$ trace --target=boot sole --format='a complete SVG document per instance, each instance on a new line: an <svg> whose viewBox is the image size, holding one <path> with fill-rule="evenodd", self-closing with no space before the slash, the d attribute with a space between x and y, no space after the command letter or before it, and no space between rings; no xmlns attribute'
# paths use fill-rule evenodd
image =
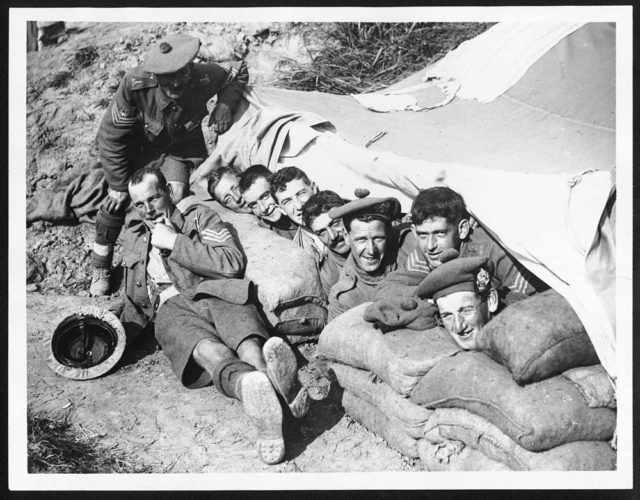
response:
<svg viewBox="0 0 640 500"><path fill-rule="evenodd" d="M267 373L276 390L280 393L288 404L292 402L296 397L298 393L298 380L297 376L298 368L297 361L295 355L289 346L280 337L272 337L265 342L263 349L263 354L267 368Z"/></svg>
<svg viewBox="0 0 640 500"><path fill-rule="evenodd" d="M259 455L262 461L269 465L278 463L284 458L285 448L282 430L283 413L277 396L268 378L263 372L254 371L243 376L240 386L242 401L245 412L252 422L257 432L256 444Z"/></svg>

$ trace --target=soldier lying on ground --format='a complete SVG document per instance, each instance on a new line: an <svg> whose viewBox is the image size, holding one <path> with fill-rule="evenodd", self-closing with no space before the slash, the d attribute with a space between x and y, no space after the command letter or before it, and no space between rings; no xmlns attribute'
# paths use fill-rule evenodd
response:
<svg viewBox="0 0 640 500"><path fill-rule="evenodd" d="M350 253L350 248L345 239L345 229L341 218L332 219L328 214L331 208L343 206L348 202L332 191L326 190L315 194L303 205L303 220L306 227L310 228L325 246L325 251L319 266L319 275L325 295L328 299L330 289L338 280L343 267Z"/></svg>
<svg viewBox="0 0 640 500"><path fill-rule="evenodd" d="M445 250L452 249L459 251L460 257L485 256L492 262L499 292L502 300L512 302L549 288L503 250L481 227L471 228L470 217L461 195L447 187L435 187L421 191L415 199L411 207L412 230L417 240L417 247L409 255L405 263L400 262L399 269L390 274L378 289L379 296L412 295L416 285L420 283L424 277L440 265L440 257Z"/></svg>
<svg viewBox="0 0 640 500"><path fill-rule="evenodd" d="M277 234L291 240L294 236L298 229L298 225L293 222L281 209L274 198L271 192L271 181L274 174L263 165L253 165L240 174L239 191L247 206L258 219L260 225L275 232Z"/></svg>
<svg viewBox="0 0 640 500"><path fill-rule="evenodd" d="M281 338L268 338L265 326L250 298L250 281L238 278L245 271L243 257L232 236L217 214L207 207L197 204L189 206L183 213L172 204L170 198L171 188L158 170L144 168L134 173L129 183L129 191L133 205L139 216L128 224L125 234L125 303L121 319L130 341L150 324L154 324L156 337L182 384L189 388L200 388L212 382L219 392L228 397L242 401L245 411L257 429L257 446L261 459L268 464L278 463L285 456L282 430L283 411L274 386L297 418L304 415L308 408L308 391L297 383L297 364L295 354Z"/></svg>
<svg viewBox="0 0 640 500"><path fill-rule="evenodd" d="M392 222L400 216L400 204L396 198L364 198L348 202L342 206L330 209L328 214L331 219L342 218L345 229L345 241L349 244L350 252L337 281L330 290L328 308L328 322L345 311L365 302L372 300L376 288L387 275L396 268L398 259L404 261L413 242L406 237L411 233L406 224L393 226Z"/></svg>
<svg viewBox="0 0 640 500"><path fill-rule="evenodd" d="M211 172L207 179L207 190L210 195L225 207L237 213L249 213L251 210L246 204L239 190L240 172L237 168L230 166L223 166Z"/></svg>
<svg viewBox="0 0 640 500"><path fill-rule="evenodd" d="M304 205L318 190L316 183L311 181L303 171L296 167L284 167L275 174L271 180L271 192L283 211L298 227L293 239L295 243L313 255L317 262L321 261L324 250L324 245L303 222L302 211Z"/></svg>
<svg viewBox="0 0 640 500"><path fill-rule="evenodd" d="M165 154L169 155L182 164L183 174L177 177L189 179L190 169L200 164L207 155L200 122L207 114L206 102L216 94L218 102L209 119L209 126L213 125L215 133L222 134L231 126L233 113L248 80L248 74L244 63L239 63L232 67L215 64L197 64L193 62L200 48L200 39L185 35L171 35L152 47L145 57L142 65L128 71L122 79L114 97L101 122L97 139L101 162L108 185L108 193L97 215L95 240L92 253L93 275L90 291L92 295L103 295L109 292L113 248L123 224L128 201L127 184L134 171ZM173 188L178 199L177 189L188 190L188 185L177 180Z"/></svg>

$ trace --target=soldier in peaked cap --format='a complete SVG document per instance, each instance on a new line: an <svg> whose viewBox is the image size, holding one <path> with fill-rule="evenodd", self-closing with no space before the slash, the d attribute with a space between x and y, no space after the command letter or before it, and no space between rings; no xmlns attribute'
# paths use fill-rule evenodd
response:
<svg viewBox="0 0 640 500"><path fill-rule="evenodd" d="M481 257L462 257L443 262L422 280L415 292L418 297L435 301L442 319L444 326L462 349L477 350L477 333L491 318L498 308L498 294L495 287L497 282L493 276L494 269L492 263L486 255Z"/></svg>
<svg viewBox="0 0 640 500"><path fill-rule="evenodd" d="M217 104L209 118L208 124L218 134L224 133L231 125L234 113L248 80L248 73L244 62L235 64L194 63L201 41L191 36L178 34L168 36L149 50L141 66L132 69L125 74L99 127L97 139L100 157L108 186L107 195L98 213L96 224L96 235L92 254L93 276L90 291L92 295L103 295L109 292L113 248L124 222L124 216L129 200L126 186L133 172L164 155L171 158L172 169L163 171L172 186L175 202L188 193L189 172L205 159L207 152L200 123L207 114L207 101L217 94Z"/></svg>
<svg viewBox="0 0 640 500"><path fill-rule="evenodd" d="M386 275L397 267L397 260L405 259L415 243L410 237L410 230L407 224L393 225L400 215L400 205L398 199L390 198L365 198L354 200L329 210L328 214L331 219L342 219L345 230L344 238L350 248L350 253L343 267L337 282L332 286L329 293L328 316L329 321L347 310L372 299L376 288Z"/></svg>

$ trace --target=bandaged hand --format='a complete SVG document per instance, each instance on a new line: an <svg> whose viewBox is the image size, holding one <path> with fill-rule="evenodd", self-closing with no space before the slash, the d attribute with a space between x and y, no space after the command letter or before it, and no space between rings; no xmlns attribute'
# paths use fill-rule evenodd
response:
<svg viewBox="0 0 640 500"><path fill-rule="evenodd" d="M164 218L162 222L156 223L151 232L151 244L158 249L172 251L178 234L169 219Z"/></svg>
<svg viewBox="0 0 640 500"><path fill-rule="evenodd" d="M114 214L122 209L129 198L129 195L127 191L116 191L111 188L108 188L108 195L104 202L104 207L106 212L110 214Z"/></svg>
<svg viewBox="0 0 640 500"><path fill-rule="evenodd" d="M223 103L218 103L211 114L209 120L208 126L211 127L213 123L213 128L214 132L218 134L222 134L228 130L231 124L233 118L233 114L230 108L227 104Z"/></svg>

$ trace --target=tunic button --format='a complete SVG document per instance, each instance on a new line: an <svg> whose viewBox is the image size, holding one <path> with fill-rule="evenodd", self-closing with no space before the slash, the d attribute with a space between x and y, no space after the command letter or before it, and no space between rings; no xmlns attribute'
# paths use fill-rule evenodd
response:
<svg viewBox="0 0 640 500"><path fill-rule="evenodd" d="M146 236L142 238L143 242L146 242L147 241L147 237Z"/></svg>
<svg viewBox="0 0 640 500"><path fill-rule="evenodd" d="M136 282L136 287L142 287L142 283L139 281Z"/></svg>
<svg viewBox="0 0 640 500"><path fill-rule="evenodd" d="M173 106L172 109L172 111L176 112L177 111L177 107Z"/></svg>

